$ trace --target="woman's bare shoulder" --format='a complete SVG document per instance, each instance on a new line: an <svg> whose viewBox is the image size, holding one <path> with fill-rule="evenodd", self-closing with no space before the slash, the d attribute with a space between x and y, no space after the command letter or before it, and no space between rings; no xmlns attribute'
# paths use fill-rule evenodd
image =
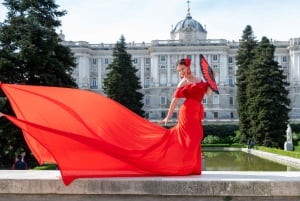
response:
<svg viewBox="0 0 300 201"><path fill-rule="evenodd" d="M194 78L198 81L196 82L200 82L204 80L200 77L196 77Z"/></svg>
<svg viewBox="0 0 300 201"><path fill-rule="evenodd" d="M182 79L181 79L177 86L177 88L184 87L187 83L185 78L184 78Z"/></svg>

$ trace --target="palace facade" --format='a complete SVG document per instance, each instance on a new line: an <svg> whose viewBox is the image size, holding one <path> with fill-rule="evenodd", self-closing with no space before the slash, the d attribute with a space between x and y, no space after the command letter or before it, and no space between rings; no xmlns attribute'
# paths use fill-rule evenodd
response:
<svg viewBox="0 0 300 201"><path fill-rule="evenodd" d="M170 33L170 40L154 40L149 43L127 43L127 50L132 56L133 64L138 71L137 75L140 79L143 95L144 93L144 108L147 118L152 121L160 120L166 116L172 96L179 80L175 65L178 60L187 56L192 59L191 70L197 76L201 76L199 55L203 53L213 70L217 72L216 80L219 86L220 94L213 93L204 98L203 103L205 110L205 117L204 121L227 122L234 122L238 120L236 94L237 89L235 84L237 67L236 62L236 57L240 42L228 41L224 39L207 39L207 31L200 23L192 18L188 9L187 15L184 19L177 23ZM102 94L103 81L107 72L106 68L112 61L112 51L115 44L90 44L84 41L65 41L62 32L60 36L63 40L64 45L70 47L76 59L77 66L73 73L79 88L94 91ZM300 121L300 38L293 38L288 41L272 41L276 48L275 53L275 59L284 71L290 84L289 88L291 103L291 110L290 115L291 121ZM176 121L176 113L175 111L172 121Z"/></svg>

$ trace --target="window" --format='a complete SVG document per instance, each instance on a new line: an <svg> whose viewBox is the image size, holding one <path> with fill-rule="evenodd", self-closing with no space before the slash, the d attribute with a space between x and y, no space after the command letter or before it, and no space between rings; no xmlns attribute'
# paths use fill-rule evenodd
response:
<svg viewBox="0 0 300 201"><path fill-rule="evenodd" d="M165 63L166 61L166 56L162 55L160 57L160 61L161 63Z"/></svg>
<svg viewBox="0 0 300 201"><path fill-rule="evenodd" d="M165 118L167 114L165 111L162 111L161 114L161 118Z"/></svg>
<svg viewBox="0 0 300 201"><path fill-rule="evenodd" d="M212 58L213 61L218 61L218 55L213 55Z"/></svg>
<svg viewBox="0 0 300 201"><path fill-rule="evenodd" d="M176 72L172 72L171 77L171 82L172 86L177 86L179 77L177 71Z"/></svg>
<svg viewBox="0 0 300 201"><path fill-rule="evenodd" d="M234 117L234 115L232 111L230 114L231 119L235 118Z"/></svg>
<svg viewBox="0 0 300 201"><path fill-rule="evenodd" d="M150 65L151 63L151 59L149 58L145 58L145 63L146 65Z"/></svg>
<svg viewBox="0 0 300 201"><path fill-rule="evenodd" d="M138 62L138 60L139 59L135 58L131 61L135 64L139 63Z"/></svg>
<svg viewBox="0 0 300 201"><path fill-rule="evenodd" d="M162 86L166 86L167 82L167 74L163 72L160 72L159 77L159 84Z"/></svg>
<svg viewBox="0 0 300 201"><path fill-rule="evenodd" d="M166 69L166 65L160 65L160 69Z"/></svg>
<svg viewBox="0 0 300 201"><path fill-rule="evenodd" d="M207 116L206 112L204 112L204 118L208 117Z"/></svg>
<svg viewBox="0 0 300 201"><path fill-rule="evenodd" d="M161 106L162 105L166 105L167 104L167 100L166 96L161 96L160 101Z"/></svg>
<svg viewBox="0 0 300 201"><path fill-rule="evenodd" d="M214 119L217 119L218 117L218 112L214 112L213 115L214 113Z"/></svg>
<svg viewBox="0 0 300 201"><path fill-rule="evenodd" d="M219 65L215 64L214 63L213 68L218 68L218 66Z"/></svg>
<svg viewBox="0 0 300 201"><path fill-rule="evenodd" d="M215 79L216 83L219 84L219 74L220 73L216 72Z"/></svg>
<svg viewBox="0 0 300 201"><path fill-rule="evenodd" d="M97 87L97 78L92 78L91 83L91 87L92 89L96 89Z"/></svg>
<svg viewBox="0 0 300 201"><path fill-rule="evenodd" d="M230 76L228 78L228 83L231 87L232 86L234 85L233 78L234 77Z"/></svg>
<svg viewBox="0 0 300 201"><path fill-rule="evenodd" d="M95 58L92 59L92 64L95 65L97 64L97 59Z"/></svg>
<svg viewBox="0 0 300 201"><path fill-rule="evenodd" d="M228 57L228 63L232 64L233 62L233 58L232 57Z"/></svg>
<svg viewBox="0 0 300 201"><path fill-rule="evenodd" d="M151 74L150 69L148 68L146 68L144 74L146 77L150 76Z"/></svg>
<svg viewBox="0 0 300 201"><path fill-rule="evenodd" d="M107 58L105 58L104 61L105 64L109 64L109 59Z"/></svg>
<svg viewBox="0 0 300 201"><path fill-rule="evenodd" d="M146 106L150 106L150 98L151 97L147 96L145 98L145 104Z"/></svg>
<svg viewBox="0 0 300 201"><path fill-rule="evenodd" d="M213 104L219 104L219 96L214 95L213 98Z"/></svg>
<svg viewBox="0 0 300 201"><path fill-rule="evenodd" d="M148 78L146 78L144 83L144 87L147 88L151 87L150 86L150 79Z"/></svg>
<svg viewBox="0 0 300 201"><path fill-rule="evenodd" d="M207 97L203 98L202 103L203 104L207 104L207 99L205 98Z"/></svg>
<svg viewBox="0 0 300 201"><path fill-rule="evenodd" d="M232 105L233 105L233 97L229 97L229 104Z"/></svg>
<svg viewBox="0 0 300 201"><path fill-rule="evenodd" d="M287 57L285 56L282 57L282 62L286 63L287 61Z"/></svg>

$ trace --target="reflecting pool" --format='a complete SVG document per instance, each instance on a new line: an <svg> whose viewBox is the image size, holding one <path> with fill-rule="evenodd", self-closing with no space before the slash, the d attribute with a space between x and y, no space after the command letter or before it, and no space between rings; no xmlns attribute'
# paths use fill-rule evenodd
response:
<svg viewBox="0 0 300 201"><path fill-rule="evenodd" d="M265 159L256 156L245 152L239 151L204 151L203 153L205 161L205 170L210 171L300 171L299 169L281 164Z"/></svg>

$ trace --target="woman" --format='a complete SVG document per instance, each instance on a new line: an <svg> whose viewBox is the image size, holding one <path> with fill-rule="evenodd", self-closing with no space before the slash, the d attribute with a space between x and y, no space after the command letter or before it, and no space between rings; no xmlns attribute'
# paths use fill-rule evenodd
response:
<svg viewBox="0 0 300 201"><path fill-rule="evenodd" d="M180 98L185 98L185 100L179 111L178 120L178 124L169 130L170 132L176 134L179 142L186 146L185 152L193 158L189 158L190 167L194 167L194 174L201 174L201 142L203 135L202 121L204 114L202 102L204 95L210 91L208 84L192 74L190 67L191 62L189 58L178 60L176 67L178 72L181 79L178 85L171 102L167 116L159 122L167 124L169 120L172 116L175 108Z"/></svg>
<svg viewBox="0 0 300 201"><path fill-rule="evenodd" d="M172 102L169 113L162 123L167 123L173 112L179 98L187 98L180 111L178 124L172 128L168 129L142 118L118 103L104 96L84 90L65 88L7 84L0 84L1 88L8 98L17 117L0 114L21 128L26 142L39 163L56 163L59 167L63 180L66 185L70 184L74 179L81 178L123 176L189 175L201 173L200 143L203 135L201 123L203 112L201 101L208 89L207 84L192 75L189 68L190 60L185 58L177 65L177 69L182 79L179 84Z"/></svg>

